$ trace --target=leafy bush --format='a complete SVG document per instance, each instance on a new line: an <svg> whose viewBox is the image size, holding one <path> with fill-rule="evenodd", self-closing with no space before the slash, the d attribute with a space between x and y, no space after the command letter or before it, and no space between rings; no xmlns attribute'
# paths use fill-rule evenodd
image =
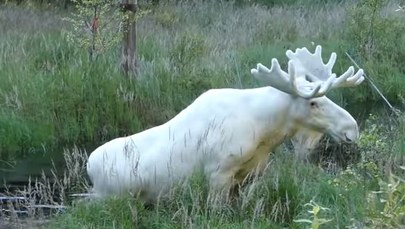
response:
<svg viewBox="0 0 405 229"><path fill-rule="evenodd" d="M402 55L401 49L397 49L402 42L404 38L403 34L405 27L395 15L389 14L384 16L382 12L383 8L387 2L386 0L363 0L353 7L348 15L349 19L348 22L347 39L351 40L352 46L358 50L360 55L361 56L366 59L371 59L383 60L387 59L395 62L396 59Z"/></svg>
<svg viewBox="0 0 405 229"><path fill-rule="evenodd" d="M404 74L403 61L405 57L405 50L402 45L405 41L405 25L401 20L401 16L392 12L384 15L382 11L388 1L376 0L361 0L358 4L351 8L347 22L346 38L350 43L350 48L356 59L365 70L375 81L378 86L382 90L389 100L395 104L400 105L399 97L404 96L404 88L402 83L405 76ZM369 91L364 97L368 98L365 102L369 102L376 103L380 100L379 96Z"/></svg>

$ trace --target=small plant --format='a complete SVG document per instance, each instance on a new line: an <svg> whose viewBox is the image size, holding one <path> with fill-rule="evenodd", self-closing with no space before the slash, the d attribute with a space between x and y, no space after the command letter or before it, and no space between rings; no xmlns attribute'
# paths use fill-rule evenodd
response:
<svg viewBox="0 0 405 229"><path fill-rule="evenodd" d="M312 219L298 219L294 220L294 222L299 223L307 223L311 225L310 229L316 229L320 228L320 226L328 223L334 220L332 219L320 218L319 214L324 211L331 210L328 208L323 207L319 205L314 201L312 199L310 202L305 204L304 206L308 206L311 207L311 210L307 210L309 214L310 212Z"/></svg>
<svg viewBox="0 0 405 229"><path fill-rule="evenodd" d="M405 180L402 178L391 173L388 176L387 180L379 179L379 190L371 192L368 197L367 201L371 211L370 212L366 219L367 223L372 225L375 228L401 228L405 226ZM401 167L404 171L405 167Z"/></svg>
<svg viewBox="0 0 405 229"><path fill-rule="evenodd" d="M381 168L388 166L386 157L387 159L392 153L393 146L391 143L395 136L396 128L388 122L384 123L381 118L374 114L370 114L365 122L365 127L360 133L360 137L358 142L358 146L360 153L361 157L358 163L356 163L354 167L358 173L362 175L366 178L374 179L380 179L384 175L384 171Z"/></svg>
<svg viewBox="0 0 405 229"><path fill-rule="evenodd" d="M334 185L332 186L338 187L347 192L349 192L354 188L352 187L358 186L362 183L363 177L354 169L350 167L348 167L343 171L338 174L334 179L329 181L329 184Z"/></svg>
<svg viewBox="0 0 405 229"><path fill-rule="evenodd" d="M386 152L388 145L388 136L385 132L385 126L379 122L376 115L370 114L368 118L365 123L367 127L361 132L358 144L361 149L365 155L369 158L381 152Z"/></svg>
<svg viewBox="0 0 405 229"><path fill-rule="evenodd" d="M99 54L103 53L110 48L118 44L121 38L119 31L122 29L120 25L122 17L119 11L114 8L112 1L94 0L78 1L80 0L72 0L76 8L76 12L70 17L65 18L66 21L70 22L74 30L66 32L67 34L68 40L75 44L77 44L81 47L89 50L90 59L94 58Z"/></svg>

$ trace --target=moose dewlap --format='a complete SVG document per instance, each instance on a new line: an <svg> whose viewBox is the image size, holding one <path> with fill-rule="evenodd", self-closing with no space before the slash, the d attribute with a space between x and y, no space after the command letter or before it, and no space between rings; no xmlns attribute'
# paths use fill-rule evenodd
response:
<svg viewBox="0 0 405 229"><path fill-rule="evenodd" d="M270 70L260 63L251 72L253 76L268 86L250 89L212 89L202 94L190 105L166 123L133 135L112 140L99 147L90 155L87 165L87 172L93 184L93 193L98 196L118 195L128 193L140 193L144 199L154 201L160 195L165 194L171 185L188 177L197 169L204 172L211 190L226 190L241 182L250 172L263 170L267 162L268 155L285 140L290 138L295 139L295 147L306 148L308 144L316 143L323 134L328 134L338 141L355 142L359 136L358 125L352 116L325 96L328 91L335 88L358 86L364 79L362 69L355 72L353 67L349 67L347 71L338 77L332 71L337 56L333 52L325 65L321 56L321 46L317 46L314 53L309 52L306 48L298 49L294 52L289 50L285 53L289 59L287 72L281 69L277 59L272 59Z"/></svg>

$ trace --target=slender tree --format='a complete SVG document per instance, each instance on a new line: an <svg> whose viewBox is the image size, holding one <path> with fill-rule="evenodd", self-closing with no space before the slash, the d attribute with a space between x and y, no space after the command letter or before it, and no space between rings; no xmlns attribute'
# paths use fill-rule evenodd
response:
<svg viewBox="0 0 405 229"><path fill-rule="evenodd" d="M68 17L64 19L72 24L72 30L67 31L68 40L84 49L88 50L90 60L92 61L96 60L99 55L104 53L108 50L117 46L121 40L120 29L121 13L116 10L110 0L71 0L75 5L75 11Z"/></svg>
<svg viewBox="0 0 405 229"><path fill-rule="evenodd" d="M150 11L140 11L138 7L138 0L72 0L76 9L72 16L64 19L73 24L73 30L67 32L68 37L74 44L78 44L89 51L89 56L92 61L96 59L98 55L102 54L109 49L117 46L121 41L121 55L120 66L123 72L128 76L132 76L136 75L137 69L136 40L136 20Z"/></svg>
<svg viewBox="0 0 405 229"><path fill-rule="evenodd" d="M123 36L121 58L121 65L122 69L127 76L132 75L136 73L137 64L136 51L136 15L138 8L138 0L123 0L121 4L121 8L124 13L123 30Z"/></svg>

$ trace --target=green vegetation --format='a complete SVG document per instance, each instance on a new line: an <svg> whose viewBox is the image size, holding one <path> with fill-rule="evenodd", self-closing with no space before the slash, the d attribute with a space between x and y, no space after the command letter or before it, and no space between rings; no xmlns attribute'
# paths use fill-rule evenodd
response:
<svg viewBox="0 0 405 229"><path fill-rule="evenodd" d="M23 158L40 158L46 152L52 152L53 159L63 158L63 148L77 148L65 151L69 170L59 184L62 191L81 191L87 184L83 179L83 159L77 164L74 153L91 152L95 147L115 137L128 135L165 122L177 114L203 92L211 88L231 87L246 88L260 86L251 78L250 69L260 62L267 65L273 56L286 66L285 50L305 46L313 50L312 42L323 46L324 53L337 52L338 58L334 71L341 74L351 63L345 55L346 51L351 54L396 108L403 109L405 105L405 13L397 10L397 2L375 0L329 1L263 1L161 1L138 21L138 49L140 61L139 73L136 78L129 78L122 75L119 69L119 47L106 49L99 53L96 60L89 60L88 50L70 40L67 31L75 31L65 19L70 13L48 7L39 9L29 5L4 4L0 9L0 170ZM270 157L270 165L264 176L255 178L252 185L245 185L235 199L227 201L215 198L208 193L203 179L197 175L191 181L173 188L172 196L150 209L146 208L135 198L110 199L100 202L73 202L71 209L50 224L50 228L135 228L168 228L191 227L238 228L397 228L405 224L405 136L405 116L392 116L381 98L365 82L360 87L335 91L330 96L333 100L347 108L360 123L361 137L357 147L346 149L329 147L327 142L320 146L321 155L327 157L320 160L319 166L296 161L285 146ZM331 157L334 153L347 156L348 158Z"/></svg>

